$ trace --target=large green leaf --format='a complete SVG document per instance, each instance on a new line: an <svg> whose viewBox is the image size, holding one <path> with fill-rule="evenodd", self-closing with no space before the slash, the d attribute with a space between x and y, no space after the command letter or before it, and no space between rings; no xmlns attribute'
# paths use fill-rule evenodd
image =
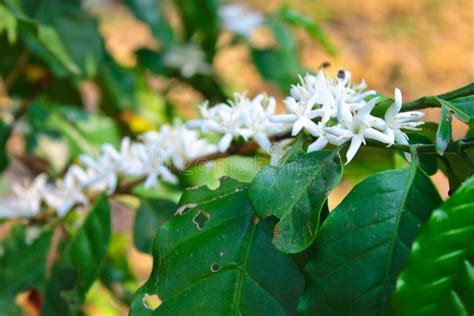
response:
<svg viewBox="0 0 474 316"><path fill-rule="evenodd" d="M443 204L436 210L415 241L406 266L402 270L397 283L397 289L394 296L394 306L395 314L408 315L474 315L474 245L472 241L474 234L474 177L471 177Z"/></svg>
<svg viewBox="0 0 474 316"><path fill-rule="evenodd" d="M369 177L356 186L337 208L329 215L318 234L315 255L306 268L308 283L298 309L304 314L309 315L319 314L324 315L386 315L389 309L390 295L395 288L395 281L410 251L411 244L416 237L421 226L429 217L431 213L441 202L439 195L429 178L419 170L417 160L410 166L404 169L385 171Z"/></svg>
<svg viewBox="0 0 474 316"><path fill-rule="evenodd" d="M140 205L135 216L133 231L133 239L135 247L142 252L151 253L153 241L160 226L164 224L168 219L172 217L178 205L170 201L161 199L142 198L140 202Z"/></svg>
<svg viewBox="0 0 474 316"><path fill-rule="evenodd" d="M262 169L257 175L251 184L249 190L249 198L258 216L265 217L272 215L280 218L280 222L276 225L273 240L274 245L281 251L287 253L295 253L300 252L309 247L315 239L318 230L320 213L330 191L340 182L342 175L342 164L337 151L320 151L297 157L282 166L272 166Z"/></svg>
<svg viewBox="0 0 474 316"><path fill-rule="evenodd" d="M146 298L154 297L162 302L155 311L163 315L233 315L237 314L270 315L290 315L295 313L297 299L303 290L304 282L301 272L289 256L278 252L271 244L271 232L273 225L271 219L261 220L255 216L247 197L247 185L228 178L223 180L220 187L214 191L204 187L185 191L178 210L178 214L161 227L154 245L154 262L152 274L144 286L136 293L131 306L131 315L149 315L154 314Z"/></svg>
<svg viewBox="0 0 474 316"><path fill-rule="evenodd" d="M108 247L111 236L111 222L109 205L106 198L102 196L98 199L82 225L66 246L59 259L55 264L47 284L42 311L44 315L73 315L77 314L86 294L88 290L99 274L107 254Z"/></svg>
<svg viewBox="0 0 474 316"><path fill-rule="evenodd" d="M51 230L40 231L37 227L33 228L29 228L19 225L13 226L7 239L0 241L0 246L2 253L0 257L0 315L22 315L15 304L15 299L16 295L25 290L32 289L43 290L46 267L46 259L50 245L52 234ZM31 241L29 236L32 232L40 234L37 238ZM36 230L36 232L30 231L27 230Z"/></svg>

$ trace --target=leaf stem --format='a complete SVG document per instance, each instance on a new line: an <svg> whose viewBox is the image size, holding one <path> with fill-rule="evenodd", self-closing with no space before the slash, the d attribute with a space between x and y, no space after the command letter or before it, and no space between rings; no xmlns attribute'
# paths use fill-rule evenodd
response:
<svg viewBox="0 0 474 316"><path fill-rule="evenodd" d="M410 102L403 104L402 111L409 111L422 109L427 108L436 107L440 107L440 105L436 98L442 99L447 101L466 96L473 95L474 93L474 83L470 83L470 84L455 90L442 94L435 96L426 96Z"/></svg>
<svg viewBox="0 0 474 316"><path fill-rule="evenodd" d="M399 144L388 147L381 143L372 142L368 142L368 146L379 148L383 148L395 150L410 153L412 148L416 150L418 154L424 154L439 155L436 149L436 144L426 144L404 145ZM444 152L456 152L463 151L466 149L474 147L474 140L470 139L463 139L450 143Z"/></svg>

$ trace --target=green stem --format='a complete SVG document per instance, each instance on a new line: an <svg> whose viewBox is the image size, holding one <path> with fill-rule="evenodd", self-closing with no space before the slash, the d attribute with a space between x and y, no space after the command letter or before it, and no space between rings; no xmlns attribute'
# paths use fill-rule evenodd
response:
<svg viewBox="0 0 474 316"><path fill-rule="evenodd" d="M424 154L439 155L436 150L436 144L426 144L404 145L399 144L388 147L384 143L369 142L368 146L379 148L383 148L405 152L410 153L413 147L419 154ZM456 152L463 151L466 149L474 147L474 140L470 139L463 139L455 142L451 142L447 147L445 152Z"/></svg>
<svg viewBox="0 0 474 316"><path fill-rule="evenodd" d="M451 100L462 97L472 95L474 94L474 83L471 83L465 86L447 93L441 94L435 97L433 96L429 96L423 97L413 101L403 104L402 111L409 111L416 110L433 107L440 107L439 102L435 99L437 98L445 100Z"/></svg>

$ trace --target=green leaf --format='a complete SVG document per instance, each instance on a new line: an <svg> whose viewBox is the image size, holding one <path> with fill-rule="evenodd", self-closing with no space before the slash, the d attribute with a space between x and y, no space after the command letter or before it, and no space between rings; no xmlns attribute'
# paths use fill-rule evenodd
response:
<svg viewBox="0 0 474 316"><path fill-rule="evenodd" d="M437 209L422 230L413 245L412 252L398 279L396 291L394 297L394 313L400 315L474 315L474 245L472 241L474 234L474 177L471 177L445 202Z"/></svg>
<svg viewBox="0 0 474 316"><path fill-rule="evenodd" d="M161 199L148 199L144 198L140 200L140 205L135 216L133 231L133 239L135 247L139 250L146 253L151 253L153 242L159 227L164 224L167 220L173 216L177 206L176 204L170 201Z"/></svg>
<svg viewBox="0 0 474 316"><path fill-rule="evenodd" d="M112 236L108 253L102 270L100 276L101 281L114 295L118 299L123 303L129 305L131 302L132 297L138 286L136 279L130 266L128 260L128 254L129 238L126 234L115 232Z"/></svg>
<svg viewBox="0 0 474 316"><path fill-rule="evenodd" d="M3 31L5 31L7 35L8 40L10 44L15 43L17 38L17 21L15 17L2 5L0 5L0 35L2 35Z"/></svg>
<svg viewBox="0 0 474 316"><path fill-rule="evenodd" d="M115 62L111 56L106 55L99 69L98 82L101 88L102 95L101 106L102 109L111 109L107 112L116 113L124 110L137 108L137 101L136 96L137 84L135 74L129 69L124 68L117 64Z"/></svg>
<svg viewBox="0 0 474 316"><path fill-rule="evenodd" d="M98 66L101 63L104 52L104 46L98 28L97 20L81 9L81 1L42 0L38 4L33 17L37 19L43 24L48 25L58 33L60 39L64 44L68 52L76 64L80 67L82 76L88 78L94 77Z"/></svg>
<svg viewBox="0 0 474 316"><path fill-rule="evenodd" d="M283 23L277 20L272 20L269 23L277 43L277 47L268 49L262 49L252 48L251 52L254 62L262 77L267 80L277 83L282 91L289 91L290 87L297 79L297 74L303 72L303 67L299 61L297 45L296 44L293 36L287 26Z"/></svg>
<svg viewBox="0 0 474 316"><path fill-rule="evenodd" d="M310 246L315 239L318 230L320 213L330 191L340 182L342 175L342 163L337 151L319 151L302 156L298 156L291 161L280 166L272 166L262 169L257 175L249 187L249 198L258 216L265 217L273 215L281 219L275 228L273 242L277 249L286 253L295 253L303 251Z"/></svg>
<svg viewBox="0 0 474 316"><path fill-rule="evenodd" d="M73 315L77 314L87 292L100 273L103 264L106 257L111 235L111 222L109 205L106 198L103 196L98 199L82 225L70 241L66 246L60 258L55 264L47 285L44 300L42 314L49 315Z"/></svg>
<svg viewBox="0 0 474 316"><path fill-rule="evenodd" d="M118 128L112 119L103 115L97 114L90 114L76 107L65 105L53 104L37 101L35 107L42 107L46 111L47 121L35 123L46 131L53 131L58 133L67 140L71 151L72 159L76 158L79 154L88 154L93 155L97 154L101 145L105 143L109 143L116 147L120 144L120 138ZM32 115L31 120L42 120Z"/></svg>
<svg viewBox="0 0 474 316"><path fill-rule="evenodd" d="M410 144L433 144L433 141L430 139L435 139L436 137L437 124L431 123L426 123L427 126L423 126L423 132L408 132L407 135L409 139ZM436 156L432 155L421 155L419 158L420 163L420 167L426 174L430 176L435 174L438 170L438 166ZM436 128L433 137L430 129ZM430 127L427 130L426 127Z"/></svg>
<svg viewBox="0 0 474 316"><path fill-rule="evenodd" d="M52 230L39 231L41 228L33 227L29 228L20 225L16 225L11 228L9 236L4 240L0 241L0 247L2 251L0 258L0 310L7 315L17 314L21 314L15 304L15 299L16 295L23 291L34 288L41 292L43 290L46 267L46 260L50 245L52 234ZM28 240L28 230L36 229L40 235L32 241Z"/></svg>
<svg viewBox="0 0 474 316"><path fill-rule="evenodd" d="M442 156L452 138L452 117L449 108L444 104L448 101L443 101L441 109L442 113L441 120L439 124L436 136L436 151Z"/></svg>
<svg viewBox="0 0 474 316"><path fill-rule="evenodd" d="M71 56L66 48L64 43L61 38L56 29L50 26L38 22L26 16L20 9L16 7L12 9L13 5L10 3L4 7L3 6L5 12L16 19L17 30L16 31L24 43L33 54L47 63L57 75L64 75L68 73L75 75L80 75L80 69Z"/></svg>
<svg viewBox="0 0 474 316"><path fill-rule="evenodd" d="M474 95L458 98L450 101L450 107L455 113L458 119L468 124L472 127L474 127Z"/></svg>
<svg viewBox="0 0 474 316"><path fill-rule="evenodd" d="M168 22L164 13L163 2L162 0L126 0L125 3L130 9L138 19L146 23L150 28L155 37L161 40L166 45L170 45L173 41L173 35L172 30Z"/></svg>
<svg viewBox="0 0 474 316"><path fill-rule="evenodd" d="M313 19L296 10L286 5L281 8L279 12L279 16L285 21L293 25L301 27L317 41L320 43L329 55L334 56L336 55L336 50L335 48L321 26Z"/></svg>
<svg viewBox="0 0 474 316"><path fill-rule="evenodd" d="M145 302L151 297L160 302L157 312L163 315L192 314L207 315L251 314L260 315L290 315L295 314L297 298L301 294L304 284L303 276L291 258L275 250L271 243L271 232L273 225L271 219L261 220L255 216L247 197L247 185L228 178L223 180L221 186L215 190L204 187L186 190L180 204L179 213L160 228L154 247L154 262L152 274L147 282L135 295L131 307L131 315L152 315L154 310Z"/></svg>
<svg viewBox="0 0 474 316"><path fill-rule="evenodd" d="M180 15L183 26L184 36L187 42L191 40L200 44L201 48L206 52L207 60L211 62L216 50L216 45L218 37L220 33L218 13L217 14L220 0L203 0L199 1L175 0L174 1Z"/></svg>
<svg viewBox="0 0 474 316"><path fill-rule="evenodd" d="M2 120L0 120L0 172L3 172L6 168L7 167L9 162L9 158L6 149L6 144L10 135L11 131L10 127L6 125L6 123Z"/></svg>
<svg viewBox="0 0 474 316"><path fill-rule="evenodd" d="M308 283L299 305L301 313L307 315L386 315L389 309L389 298L395 287L396 278L410 251L411 244L416 237L422 224L428 219L432 211L441 203L441 199L430 179L418 169L418 164L416 160L407 168L382 172L369 177L357 185L336 209L331 212L320 230L316 244L316 254L306 267Z"/></svg>

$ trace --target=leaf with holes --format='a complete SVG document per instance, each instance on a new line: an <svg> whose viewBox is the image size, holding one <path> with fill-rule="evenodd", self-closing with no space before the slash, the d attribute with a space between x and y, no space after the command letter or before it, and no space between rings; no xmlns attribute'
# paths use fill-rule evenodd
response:
<svg viewBox="0 0 474 316"><path fill-rule="evenodd" d="M472 241L474 234L474 201L472 197L474 193L474 177L470 177L447 201L434 211L432 216L421 232L413 245L413 249L404 268L401 273L397 283L397 289L394 296L394 308L395 314L404 315L474 315L474 245Z"/></svg>
<svg viewBox="0 0 474 316"><path fill-rule="evenodd" d="M281 251L287 253L295 253L300 252L309 247L316 237L321 209L325 202L330 191L339 183L342 176L342 164L338 152L320 151L297 157L280 166L272 166L262 169L257 175L251 184L249 190L249 198L258 216L265 217L272 215L280 218L280 222L276 225L273 240L274 245Z"/></svg>
<svg viewBox="0 0 474 316"><path fill-rule="evenodd" d="M77 314L86 294L88 290L99 274L107 254L108 247L111 236L111 222L109 206L106 198L102 196L96 202L94 206L86 218L83 224L66 246L59 261L55 263L52 273L47 283L42 313L46 315L73 315Z"/></svg>
<svg viewBox="0 0 474 316"><path fill-rule="evenodd" d="M277 251L271 243L271 233L273 224L271 219L261 220L256 216L247 198L247 184L226 177L221 182L221 186L215 190L204 187L185 190L176 215L160 228L153 250L154 259L153 270L149 280L135 294L131 307L131 315L152 315L154 309L162 315L192 314L209 315L249 314L268 315L295 315L297 299L303 290L304 282L303 275L290 257Z"/></svg>
<svg viewBox="0 0 474 316"><path fill-rule="evenodd" d="M157 232L159 227L165 223L168 219L172 217L177 207L176 204L170 201L161 199L150 199L144 198L140 200L140 205L135 216L133 231L133 239L135 247L142 252L151 253L153 241Z"/></svg>
<svg viewBox="0 0 474 316"><path fill-rule="evenodd" d="M16 295L23 291L30 289L35 289L41 292L43 291L47 257L52 235L52 230L39 231L39 228L35 227L27 228L23 226L17 225L12 227L9 237L4 240L0 241L0 246L2 253L0 257L0 310L0 314L11 315L21 314L14 302ZM30 240L29 236L36 234L40 234L36 239Z"/></svg>
<svg viewBox="0 0 474 316"><path fill-rule="evenodd" d="M411 244L416 237L421 226L429 217L432 211L441 203L441 199L430 179L419 169L418 162L414 161L411 166L404 169L385 171L367 178L356 186L337 208L329 215L318 234L315 255L306 267L308 283L299 305L300 313L307 315L384 315L388 313L390 295L395 288L396 278L410 251Z"/></svg>

